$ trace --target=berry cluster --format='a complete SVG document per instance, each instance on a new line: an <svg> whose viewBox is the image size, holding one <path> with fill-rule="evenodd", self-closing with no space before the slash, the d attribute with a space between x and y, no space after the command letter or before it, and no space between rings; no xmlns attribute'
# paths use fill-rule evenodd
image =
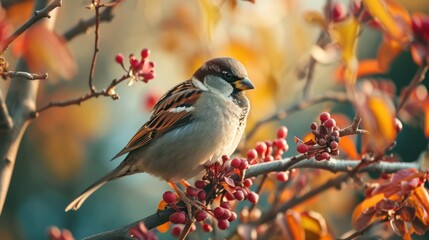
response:
<svg viewBox="0 0 429 240"><path fill-rule="evenodd" d="M149 61L150 50L144 48L141 52L141 59L139 60L132 54L129 55L129 66L128 71L124 66L124 56L120 53L115 56L115 60L124 70L130 74L131 78L129 85L132 85L136 81L142 81L146 83L150 80L155 78L154 68L155 66L154 62Z"/></svg>
<svg viewBox="0 0 429 240"><path fill-rule="evenodd" d="M336 121L332 118L328 112L322 112L319 117L321 124L319 125L315 122L311 123L310 127L314 136L315 141L311 140L306 142L301 141L301 142L297 147L297 151L302 154L306 154L310 157L314 157L316 161L329 160L331 156L335 156L339 154L339 150L340 132L339 133L340 128L336 125Z"/></svg>

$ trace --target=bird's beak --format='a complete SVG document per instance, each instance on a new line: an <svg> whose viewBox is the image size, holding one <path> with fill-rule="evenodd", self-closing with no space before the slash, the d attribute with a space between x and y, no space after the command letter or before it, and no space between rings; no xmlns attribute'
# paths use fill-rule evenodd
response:
<svg viewBox="0 0 429 240"><path fill-rule="evenodd" d="M255 89L255 87L251 81L247 78L244 78L234 82L233 84L234 88L235 88L239 90L246 90Z"/></svg>

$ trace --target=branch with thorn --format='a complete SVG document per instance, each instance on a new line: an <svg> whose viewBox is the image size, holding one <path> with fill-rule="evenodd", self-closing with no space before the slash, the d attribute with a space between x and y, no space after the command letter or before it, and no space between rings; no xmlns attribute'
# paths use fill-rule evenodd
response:
<svg viewBox="0 0 429 240"><path fill-rule="evenodd" d="M29 80L46 80L48 77L48 73L39 74L20 71L9 71L5 72L0 72L0 75L4 78L8 78L6 77L13 78L21 78Z"/></svg>

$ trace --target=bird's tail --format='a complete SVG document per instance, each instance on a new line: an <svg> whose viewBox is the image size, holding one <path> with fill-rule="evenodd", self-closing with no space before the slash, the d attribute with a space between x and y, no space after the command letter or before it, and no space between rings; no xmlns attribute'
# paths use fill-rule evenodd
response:
<svg viewBox="0 0 429 240"><path fill-rule="evenodd" d="M105 176L100 179L89 187L84 191L74 200L67 206L65 210L66 212L70 210L76 210L80 208L80 207L87 198L93 193L105 184L110 181L127 175L131 174L129 171L130 167L129 165L121 164Z"/></svg>

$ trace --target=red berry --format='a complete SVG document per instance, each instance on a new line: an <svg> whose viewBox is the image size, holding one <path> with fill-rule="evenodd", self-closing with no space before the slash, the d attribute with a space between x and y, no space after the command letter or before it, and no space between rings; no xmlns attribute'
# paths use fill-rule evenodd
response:
<svg viewBox="0 0 429 240"><path fill-rule="evenodd" d="M239 168L241 164L241 160L238 158L233 158L235 159L231 160L231 166L233 166L235 168Z"/></svg>
<svg viewBox="0 0 429 240"><path fill-rule="evenodd" d="M204 190L200 190L198 193L198 198L200 201L204 201L206 198L206 192Z"/></svg>
<svg viewBox="0 0 429 240"><path fill-rule="evenodd" d="M328 152L324 152L320 154L321 158L325 160L329 160L330 158L330 154Z"/></svg>
<svg viewBox="0 0 429 240"><path fill-rule="evenodd" d="M274 161L274 157L271 155L269 155L265 157L263 161L266 162L270 162Z"/></svg>
<svg viewBox="0 0 429 240"><path fill-rule="evenodd" d="M327 120L322 124L327 128L332 128L336 126L336 122L333 118L331 118Z"/></svg>
<svg viewBox="0 0 429 240"><path fill-rule="evenodd" d="M282 181L283 182L288 181L289 178L289 174L286 172L280 172L276 173L276 178L278 181Z"/></svg>
<svg viewBox="0 0 429 240"><path fill-rule="evenodd" d="M285 139L278 139L273 142L273 143L277 149L281 150L285 150L286 148L287 143Z"/></svg>
<svg viewBox="0 0 429 240"><path fill-rule="evenodd" d="M226 209L225 209L224 213L221 217L221 220L226 220L230 218L231 216L232 215L230 210Z"/></svg>
<svg viewBox="0 0 429 240"><path fill-rule="evenodd" d="M337 142L333 141L331 142L330 143L330 148L333 150L337 149L339 145Z"/></svg>
<svg viewBox="0 0 429 240"><path fill-rule="evenodd" d="M176 201L176 196L173 192L169 191L167 191L163 193L163 200L167 203L172 203Z"/></svg>
<svg viewBox="0 0 429 240"><path fill-rule="evenodd" d="M226 192L225 195L226 199L229 201L235 200L235 198L233 194L229 192Z"/></svg>
<svg viewBox="0 0 429 240"><path fill-rule="evenodd" d="M322 124L329 119L330 119L330 114L327 112L322 112L319 116L319 118Z"/></svg>
<svg viewBox="0 0 429 240"><path fill-rule="evenodd" d="M129 58L129 60L130 64L133 69L138 69L140 65L140 62L136 59L134 55L131 54Z"/></svg>
<svg viewBox="0 0 429 240"><path fill-rule="evenodd" d="M235 212L231 211L231 217L227 220L230 222L231 222L237 219L237 214Z"/></svg>
<svg viewBox="0 0 429 240"><path fill-rule="evenodd" d="M205 232L212 232L213 231L213 227L209 224L208 223L204 223L202 226L202 230Z"/></svg>
<svg viewBox="0 0 429 240"><path fill-rule="evenodd" d="M243 170L247 169L249 165L247 161L248 160L241 159L241 162L238 168L239 170Z"/></svg>
<svg viewBox="0 0 429 240"><path fill-rule="evenodd" d="M284 126L283 126L279 128L277 132L277 138L282 139L286 138L286 137L288 133L288 129Z"/></svg>
<svg viewBox="0 0 429 240"><path fill-rule="evenodd" d="M259 199L259 195L257 193L253 192L249 192L248 197L249 202L255 204L257 203Z"/></svg>
<svg viewBox="0 0 429 240"><path fill-rule="evenodd" d="M121 54L119 53L115 56L115 60L118 64L123 65L124 56Z"/></svg>
<svg viewBox="0 0 429 240"><path fill-rule="evenodd" d="M321 161L325 159L320 155L322 154L316 154L314 157L316 161Z"/></svg>
<svg viewBox="0 0 429 240"><path fill-rule="evenodd" d="M247 160L250 161L257 158L258 154L256 150L254 149L250 149L249 151L248 149L247 156Z"/></svg>
<svg viewBox="0 0 429 240"><path fill-rule="evenodd" d="M307 153L309 149L309 146L303 143L297 146L297 151L302 154Z"/></svg>
<svg viewBox="0 0 429 240"><path fill-rule="evenodd" d="M221 207L216 207L213 211L213 213L216 219L221 219L227 209L225 209Z"/></svg>
<svg viewBox="0 0 429 240"><path fill-rule="evenodd" d="M180 224L185 223L186 219L185 213L183 212L176 212L172 214L169 217L170 222L174 223L175 224Z"/></svg>
<svg viewBox="0 0 429 240"><path fill-rule="evenodd" d="M194 184L196 188L203 189L206 185L206 183L205 182L201 180L197 180Z"/></svg>
<svg viewBox="0 0 429 240"><path fill-rule="evenodd" d="M233 195L234 195L235 199L238 199L236 200L241 201L245 199L245 197L244 192L240 190L236 190Z"/></svg>
<svg viewBox="0 0 429 240"><path fill-rule="evenodd" d="M337 137L341 136L340 135L339 130L335 130L332 132L332 136Z"/></svg>
<svg viewBox="0 0 429 240"><path fill-rule="evenodd" d="M173 236L178 237L179 237L183 229L183 226L176 225L172 228L171 232Z"/></svg>
<svg viewBox="0 0 429 240"><path fill-rule="evenodd" d="M148 58L150 54L150 50L146 48L141 51L141 55L142 59L144 59Z"/></svg>
<svg viewBox="0 0 429 240"><path fill-rule="evenodd" d="M198 212L195 216L196 221L204 221L207 217L207 213L205 211L202 211Z"/></svg>
<svg viewBox="0 0 429 240"><path fill-rule="evenodd" d="M189 197L193 197L197 196L197 195L199 191L199 190L193 187L188 187L186 190L186 192Z"/></svg>
<svg viewBox="0 0 429 240"><path fill-rule="evenodd" d="M230 202L222 202L220 203L220 207L221 207L225 209L229 209L227 210L231 209L231 207L229 203Z"/></svg>
<svg viewBox="0 0 429 240"><path fill-rule="evenodd" d="M229 160L229 156L225 155L222 156L222 161L225 162Z"/></svg>
<svg viewBox="0 0 429 240"><path fill-rule="evenodd" d="M217 225L219 229L224 230L228 229L230 224L229 225L229 221L227 220L222 220L218 221Z"/></svg>
<svg viewBox="0 0 429 240"><path fill-rule="evenodd" d="M251 179L250 178L246 178L245 180L244 178L243 185L246 187L250 187L253 183Z"/></svg>
<svg viewBox="0 0 429 240"><path fill-rule="evenodd" d="M265 142L259 142L257 143L256 144L255 149L257 152L259 157L264 157L267 150L267 146Z"/></svg>

